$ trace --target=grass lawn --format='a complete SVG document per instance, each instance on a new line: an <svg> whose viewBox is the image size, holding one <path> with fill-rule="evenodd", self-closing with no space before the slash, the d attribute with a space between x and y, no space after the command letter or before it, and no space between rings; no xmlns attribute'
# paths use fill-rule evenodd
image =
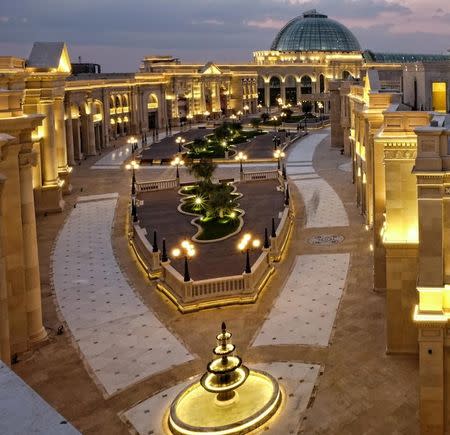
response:
<svg viewBox="0 0 450 435"><path fill-rule="evenodd" d="M205 220L197 219L196 222L200 225L202 229L202 233L198 237L198 239L203 240L212 240L221 238L226 236L236 231L239 226L240 222L238 218L238 213L236 213L236 218L232 219L228 218L220 219L211 219Z"/></svg>

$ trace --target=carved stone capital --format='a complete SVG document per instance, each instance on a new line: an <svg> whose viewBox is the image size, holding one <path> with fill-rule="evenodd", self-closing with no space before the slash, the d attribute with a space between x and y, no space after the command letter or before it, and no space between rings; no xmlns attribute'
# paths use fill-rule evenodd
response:
<svg viewBox="0 0 450 435"><path fill-rule="evenodd" d="M37 153L34 151L29 151L27 152L20 152L18 156L19 158L19 166L20 168L25 167L29 165L34 166L37 164L38 158Z"/></svg>
<svg viewBox="0 0 450 435"><path fill-rule="evenodd" d="M413 148L408 149L400 148L398 149L385 149L384 151L384 155L385 159L390 160L412 160L416 159L417 153L416 149L411 149Z"/></svg>

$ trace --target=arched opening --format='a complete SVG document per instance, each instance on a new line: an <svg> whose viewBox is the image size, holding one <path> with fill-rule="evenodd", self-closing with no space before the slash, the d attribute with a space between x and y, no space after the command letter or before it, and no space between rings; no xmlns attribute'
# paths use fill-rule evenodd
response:
<svg viewBox="0 0 450 435"><path fill-rule="evenodd" d="M344 70L342 73L342 79L345 80L349 80L353 79L353 78L352 74L348 71Z"/></svg>
<svg viewBox="0 0 450 435"><path fill-rule="evenodd" d="M320 74L319 77L319 91L320 93L324 93L325 91L325 79L323 74Z"/></svg>
<svg viewBox="0 0 450 435"><path fill-rule="evenodd" d="M263 105L265 105L265 92L264 81L263 77L259 76L258 75L257 83L258 103L258 104Z"/></svg>
<svg viewBox="0 0 450 435"><path fill-rule="evenodd" d="M274 76L270 78L269 86L270 90L270 106L274 106L278 105L278 98L280 98L281 94L281 83L279 77Z"/></svg>
<svg viewBox="0 0 450 435"><path fill-rule="evenodd" d="M72 131L71 133L73 138L74 152L74 160L82 160L82 149L81 145L82 137L81 112L79 106L75 105L71 105L70 112L71 117L72 121Z"/></svg>
<svg viewBox="0 0 450 435"><path fill-rule="evenodd" d="M187 122L186 121L186 117L188 113L188 102L186 97L185 94L179 94L177 97L177 105L178 115L180 122L181 123Z"/></svg>
<svg viewBox="0 0 450 435"><path fill-rule="evenodd" d="M154 94L149 94L147 103L148 123L148 128L151 129L157 129L158 127L158 119L157 114L159 105L157 96Z"/></svg>
<svg viewBox="0 0 450 435"><path fill-rule="evenodd" d="M121 101L121 99L119 95L116 95L115 98L115 105L116 109L119 108L123 107L122 106ZM117 110L116 111L116 113L118 113Z"/></svg>
<svg viewBox="0 0 450 435"><path fill-rule="evenodd" d="M301 79L301 94L312 94L312 79L308 75L304 75Z"/></svg>
<svg viewBox="0 0 450 435"><path fill-rule="evenodd" d="M92 107L93 113L94 130L95 138L95 148L100 151L104 146L104 142L103 138L104 138L103 130L104 126L103 121L104 117L103 106L102 102L99 100L95 100Z"/></svg>
<svg viewBox="0 0 450 435"><path fill-rule="evenodd" d="M122 107L129 107L128 101L128 97L125 93L123 96L122 94Z"/></svg>
<svg viewBox="0 0 450 435"><path fill-rule="evenodd" d="M289 104L295 105L297 101L297 96L296 81L294 76L287 76L285 80L286 103L291 103Z"/></svg>

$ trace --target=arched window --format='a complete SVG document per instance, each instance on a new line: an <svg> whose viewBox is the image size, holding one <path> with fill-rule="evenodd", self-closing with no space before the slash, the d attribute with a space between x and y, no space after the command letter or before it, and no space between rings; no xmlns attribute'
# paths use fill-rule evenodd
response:
<svg viewBox="0 0 450 435"><path fill-rule="evenodd" d="M351 73L347 71L343 71L342 74L342 79L345 80L349 80L353 79L353 77Z"/></svg>
<svg viewBox="0 0 450 435"><path fill-rule="evenodd" d="M311 78L307 75L306 75L301 78L301 93L304 94L312 94L312 82Z"/></svg>
<svg viewBox="0 0 450 435"><path fill-rule="evenodd" d="M325 81L324 76L325 75L321 74L319 76L319 91L320 93L324 93L325 91Z"/></svg>

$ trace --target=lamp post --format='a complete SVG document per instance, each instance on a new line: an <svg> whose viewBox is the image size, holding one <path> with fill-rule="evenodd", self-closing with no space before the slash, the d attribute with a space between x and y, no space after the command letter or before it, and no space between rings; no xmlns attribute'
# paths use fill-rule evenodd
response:
<svg viewBox="0 0 450 435"><path fill-rule="evenodd" d="M183 166L185 162L179 157L181 156L177 156L171 161L171 165L174 166L176 166L176 177L179 181L180 176L179 173L179 166Z"/></svg>
<svg viewBox="0 0 450 435"><path fill-rule="evenodd" d="M280 144L281 144L281 140L279 136L277 135L275 135L272 140L274 144L274 150L277 150Z"/></svg>
<svg viewBox="0 0 450 435"><path fill-rule="evenodd" d="M230 118L232 121L234 125L236 119L237 119L236 115L233 113L231 116L230 114Z"/></svg>
<svg viewBox="0 0 450 435"><path fill-rule="evenodd" d="M206 110L204 113L204 115L206 119L206 121L209 121L210 112Z"/></svg>
<svg viewBox="0 0 450 435"><path fill-rule="evenodd" d="M243 108L245 116L247 114L250 108L249 107L247 103Z"/></svg>
<svg viewBox="0 0 450 435"><path fill-rule="evenodd" d="M235 160L239 161L240 163L240 172L242 175L243 171L243 161L247 160L247 155L245 153L241 152L240 152L235 156Z"/></svg>
<svg viewBox="0 0 450 435"><path fill-rule="evenodd" d="M277 160L277 169L280 170L281 168L281 161L284 156L285 158L285 153L280 149L276 149L273 154L274 158L278 159Z"/></svg>
<svg viewBox="0 0 450 435"><path fill-rule="evenodd" d="M177 247L172 250L172 256L175 258L179 258L183 253L184 257L184 282L188 282L191 281L189 270L188 258L192 258L196 253L194 245L187 240L184 240L180 245L180 247Z"/></svg>
<svg viewBox="0 0 450 435"><path fill-rule="evenodd" d="M258 112L261 112L262 106L263 108L262 104L259 103L257 106Z"/></svg>
<svg viewBox="0 0 450 435"><path fill-rule="evenodd" d="M246 252L245 273L248 273L247 274L251 273L250 256L250 250L253 249L257 249L260 247L261 243L259 239L254 239L250 233L245 233L247 234L244 234L238 245L238 249L243 253L244 251Z"/></svg>
<svg viewBox="0 0 450 435"><path fill-rule="evenodd" d="M237 115L239 118L240 120L241 118L243 114L243 113L240 109L237 113Z"/></svg>
<svg viewBox="0 0 450 435"><path fill-rule="evenodd" d="M133 195L133 197L136 193L135 186L136 182L135 171L137 169L141 166L139 164L136 160L132 160L130 163L125 165L126 170L132 170L132 176L131 191L131 195Z"/></svg>
<svg viewBox="0 0 450 435"><path fill-rule="evenodd" d="M322 115L324 107L323 101L322 103L320 100L317 104L317 105L319 109L320 118L322 119Z"/></svg>
<svg viewBox="0 0 450 435"><path fill-rule="evenodd" d="M182 151L182 143L183 145L186 141L182 136L178 136L175 142L178 144L178 152L181 153Z"/></svg>

